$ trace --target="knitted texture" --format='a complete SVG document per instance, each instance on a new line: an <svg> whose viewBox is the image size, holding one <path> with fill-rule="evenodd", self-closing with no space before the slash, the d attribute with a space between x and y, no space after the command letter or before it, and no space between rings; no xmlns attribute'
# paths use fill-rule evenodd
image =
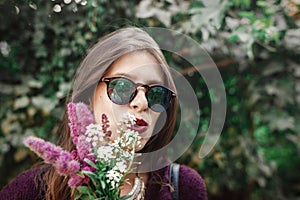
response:
<svg viewBox="0 0 300 200"><path fill-rule="evenodd" d="M39 173L40 169L41 168L36 168L26 171L21 174L10 183L3 188L0 192L0 200L40 200L45 199L40 196L41 191L39 185L35 183L35 178L38 173Z"/></svg>
<svg viewBox="0 0 300 200"><path fill-rule="evenodd" d="M6 186L0 191L0 200L37 200L44 199L40 197L40 189L39 185L35 183L35 178L39 173L40 168L35 168L24 172L16 178L10 183ZM194 170L182 164L179 171L179 200L206 200L207 198L205 185L200 175ZM170 191L172 187L168 184L169 180L169 172L170 166L165 167L152 173L151 174L148 181L146 185L145 200L172 200Z"/></svg>
<svg viewBox="0 0 300 200"><path fill-rule="evenodd" d="M195 170L188 167L184 165L180 165L179 174L179 185L178 183L179 191L179 200L206 200L207 198L205 183L199 174ZM170 191L173 189L169 184L169 174L170 166L158 170L157 172L152 173L151 177L148 182L146 191L145 200L159 199L160 200L172 200L171 193Z"/></svg>

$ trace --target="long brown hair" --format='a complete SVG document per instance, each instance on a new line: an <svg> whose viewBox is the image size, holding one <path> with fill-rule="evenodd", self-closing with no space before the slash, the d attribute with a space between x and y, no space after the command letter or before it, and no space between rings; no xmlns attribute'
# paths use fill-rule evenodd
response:
<svg viewBox="0 0 300 200"><path fill-rule="evenodd" d="M73 82L67 101L90 103L96 87L99 81L108 70L112 63L122 56L131 52L143 50L152 55L160 65L164 75L165 84L176 93L176 89L167 63L157 43L144 31L138 28L124 28L110 34L103 38L91 48L77 70ZM168 144L173 132L175 126L178 101L174 97L167 111L167 117L166 122L159 132L150 138L150 139L142 150L142 152L150 152L159 149ZM45 182L44 184L45 189L46 199L71 199L71 194L70 190L67 184L67 179L57 174L52 166L46 169L44 178ZM74 148L70 135L68 124L68 118L65 110L65 112L59 131L60 137L57 144L70 151Z"/></svg>

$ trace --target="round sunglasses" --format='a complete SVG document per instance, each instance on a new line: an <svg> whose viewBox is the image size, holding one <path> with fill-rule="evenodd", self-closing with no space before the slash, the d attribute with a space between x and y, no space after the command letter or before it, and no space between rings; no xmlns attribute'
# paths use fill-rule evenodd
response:
<svg viewBox="0 0 300 200"><path fill-rule="evenodd" d="M102 78L101 81L107 83L107 94L110 100L114 103L119 105L123 105L128 104L134 99L137 94L138 87L144 87L146 90L145 95L148 102L148 107L152 110L156 112L162 112L166 110L169 106L172 98L176 97L176 94L167 88L163 86L159 85L151 85L151 86L139 83L135 83L131 80L127 78L123 77L113 77L109 78Z"/></svg>

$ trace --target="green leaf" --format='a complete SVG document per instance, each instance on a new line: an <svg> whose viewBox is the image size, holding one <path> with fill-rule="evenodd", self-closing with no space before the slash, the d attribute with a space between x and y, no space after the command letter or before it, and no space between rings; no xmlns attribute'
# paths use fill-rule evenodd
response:
<svg viewBox="0 0 300 200"><path fill-rule="evenodd" d="M78 175L82 178L84 178L85 177L83 173L80 171L76 173L78 174L76 175Z"/></svg>
<svg viewBox="0 0 300 200"><path fill-rule="evenodd" d="M241 11L243 12L239 12L238 15L241 17L245 17L251 20L252 23L255 19L256 21L256 18L254 12Z"/></svg>
<svg viewBox="0 0 300 200"><path fill-rule="evenodd" d="M95 168L96 170L97 168L96 164L89 160L89 159L86 158L83 160L91 166Z"/></svg>
<svg viewBox="0 0 300 200"><path fill-rule="evenodd" d="M236 35L232 35L232 36L228 38L229 43L230 42L234 42L239 40L239 37Z"/></svg>
<svg viewBox="0 0 300 200"><path fill-rule="evenodd" d="M77 194L75 198L75 200L83 199L80 197L84 196L81 194Z"/></svg>
<svg viewBox="0 0 300 200"><path fill-rule="evenodd" d="M105 189L106 187L106 182L102 180L100 182L102 188Z"/></svg>
<svg viewBox="0 0 300 200"><path fill-rule="evenodd" d="M94 198L91 199L90 195L85 194L81 196L80 200L93 200Z"/></svg>
<svg viewBox="0 0 300 200"><path fill-rule="evenodd" d="M80 193L85 194L90 194L91 193L90 189L86 186L80 186L78 187L77 188L77 189Z"/></svg>
<svg viewBox="0 0 300 200"><path fill-rule="evenodd" d="M199 8L199 7L203 8L204 6L204 4L200 1L195 1L191 3L190 8Z"/></svg>

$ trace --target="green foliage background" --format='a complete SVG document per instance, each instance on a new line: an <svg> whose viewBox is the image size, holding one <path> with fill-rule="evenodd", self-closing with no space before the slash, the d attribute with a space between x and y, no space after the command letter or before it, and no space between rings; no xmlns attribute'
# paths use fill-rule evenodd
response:
<svg viewBox="0 0 300 200"><path fill-rule="evenodd" d="M130 25L166 27L183 32L198 41L209 53L216 63L222 75L227 93L227 111L226 122L220 139L209 156L201 160L197 156L205 132L209 124L210 110L209 94L204 81L195 73L185 71L191 66L179 59L175 59L174 55L166 53L167 59L185 73L187 78L194 87L198 98L201 111L201 121L197 136L191 148L178 160L198 170L205 180L210 199L300 199L300 128L299 124L300 92L300 6L297 0L273 0L267 1L251 0L213 0L181 1L169 0L115 1L101 0L29 1L21 0L17 1L3 0L0 3L0 113L0 188L22 171L29 168L37 158L22 145L23 137L34 134L52 141L56 140L57 125L62 115L63 104L75 70L88 48L102 36L116 29ZM196 114L192 112L184 114L192 123L198 120L192 117Z"/></svg>

